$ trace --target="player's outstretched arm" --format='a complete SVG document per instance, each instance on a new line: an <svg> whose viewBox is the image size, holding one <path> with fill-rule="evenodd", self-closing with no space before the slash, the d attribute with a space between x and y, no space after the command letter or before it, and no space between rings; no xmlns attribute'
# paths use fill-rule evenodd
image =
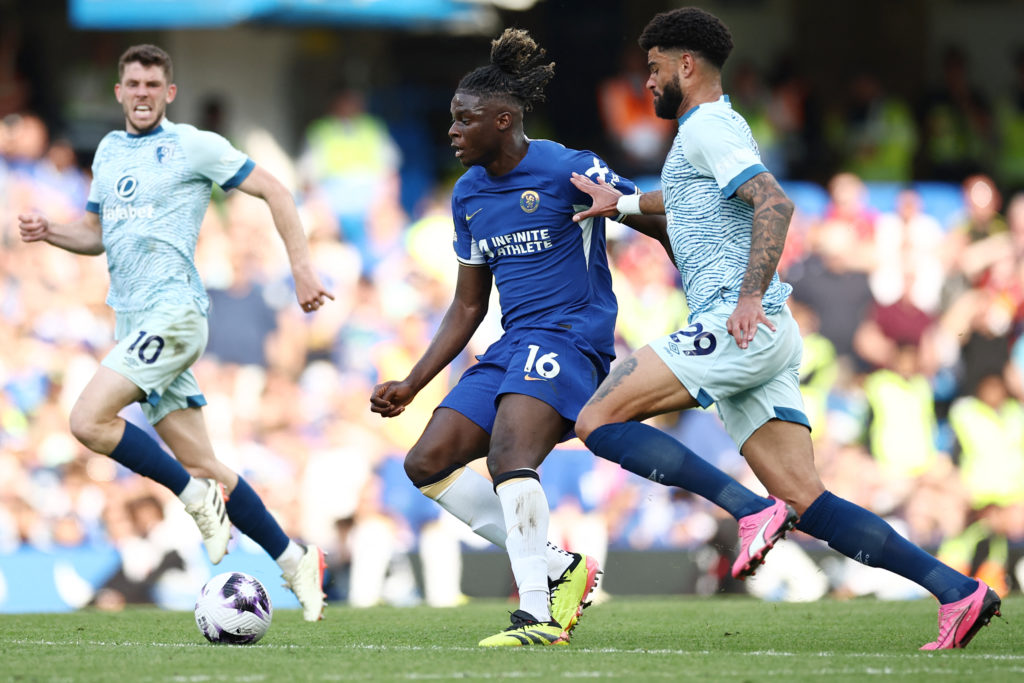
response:
<svg viewBox="0 0 1024 683"><path fill-rule="evenodd" d="M622 222L633 229L658 241L663 247L671 260L675 260L668 237L661 192L657 191L640 195L640 206L642 214L622 216ZM593 216L617 217L621 214L616 203L623 194L600 178L595 181L581 174L573 173L570 179L574 186L592 197L593 203L592 208L573 215L573 221L578 222Z"/></svg>
<svg viewBox="0 0 1024 683"><path fill-rule="evenodd" d="M105 251L102 241L102 229L98 214L86 212L80 220L64 224L52 223L44 216L36 213L18 215L21 239L26 242L43 241L73 253L87 255L99 255Z"/></svg>
<svg viewBox="0 0 1024 683"><path fill-rule="evenodd" d="M376 386L370 398L371 411L379 414L383 417L393 417L399 415L422 388L426 385L463 350L487 313L492 279L490 269L485 266L471 266L460 264L454 297L429 346L405 379L400 381L388 381Z"/></svg>
<svg viewBox="0 0 1024 683"><path fill-rule="evenodd" d="M574 215L572 219L576 222L595 216L615 217L620 214L617 204L623 193L599 178L596 182L585 176L574 172L570 178L573 185L578 189L589 195L593 200L591 208ZM642 214L647 215L664 215L665 211L662 194L660 190L642 193L639 200L639 207Z"/></svg>
<svg viewBox="0 0 1024 683"><path fill-rule="evenodd" d="M741 287L737 306L727 322L727 328L740 348L746 348L755 336L759 322L765 324L774 332L774 328L763 311L762 298L773 278L782 254L794 206L771 173L765 172L755 176L741 185L735 195L754 209L749 260Z"/></svg>
<svg viewBox="0 0 1024 683"><path fill-rule="evenodd" d="M327 291L321 283L313 267L308 246L295 203L289 191L271 174L257 165L238 187L243 192L261 198L267 202L276 228L286 248L295 283L297 298L304 312L314 312L329 299L334 300L333 295Z"/></svg>

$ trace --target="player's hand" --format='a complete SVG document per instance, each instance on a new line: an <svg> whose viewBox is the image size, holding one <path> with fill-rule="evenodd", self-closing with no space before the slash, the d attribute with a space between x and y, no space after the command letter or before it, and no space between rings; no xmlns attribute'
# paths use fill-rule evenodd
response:
<svg viewBox="0 0 1024 683"><path fill-rule="evenodd" d="M401 414L414 397L416 392L404 381L387 381L375 387L370 397L371 411L380 414L383 418L394 417Z"/></svg>
<svg viewBox="0 0 1024 683"><path fill-rule="evenodd" d="M773 333L776 329L764 312L760 296L748 296L740 296L737 306L727 321L727 330L733 337L739 348L746 349L755 336L759 324L765 324Z"/></svg>
<svg viewBox="0 0 1024 683"><path fill-rule="evenodd" d="M45 217L39 214L31 213L33 214L19 214L18 216L21 239L25 242L44 241L49 235L49 222Z"/></svg>
<svg viewBox="0 0 1024 683"><path fill-rule="evenodd" d="M315 273L311 271L295 273L296 291L297 299L303 311L311 314L325 304L327 299L334 300L334 296L326 290Z"/></svg>
<svg viewBox="0 0 1024 683"><path fill-rule="evenodd" d="M617 200L623 194L600 178L595 182L585 176L574 172L569 181L578 189L589 195L594 200L591 207L573 216L573 221L578 222L594 216L618 217Z"/></svg>

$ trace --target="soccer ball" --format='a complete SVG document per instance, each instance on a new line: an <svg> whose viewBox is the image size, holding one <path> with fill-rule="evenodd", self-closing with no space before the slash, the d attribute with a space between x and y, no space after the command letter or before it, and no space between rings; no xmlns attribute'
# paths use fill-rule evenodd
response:
<svg viewBox="0 0 1024 683"><path fill-rule="evenodd" d="M196 603L194 613L197 626L206 639L212 643L251 644L260 640L268 630L272 616L272 605L264 586L255 578L242 572L228 572L212 577L202 589Z"/></svg>

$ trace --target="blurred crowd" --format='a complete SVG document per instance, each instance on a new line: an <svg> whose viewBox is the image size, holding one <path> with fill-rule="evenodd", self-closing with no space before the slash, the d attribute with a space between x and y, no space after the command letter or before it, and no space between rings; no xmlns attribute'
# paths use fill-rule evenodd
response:
<svg viewBox="0 0 1024 683"><path fill-rule="evenodd" d="M1013 559L1024 538L1024 183L1023 175L1024 58L1018 62L1022 82L1005 107L987 108L963 80L962 55L947 54L947 90L929 96L925 118L881 92L876 78L854 80L843 116L823 117L821 131L839 160L826 186L796 182L808 131L800 85L779 76L768 89L747 66L736 69L729 92L750 121L766 160L798 202L780 272L795 287L791 302L805 339L803 383L821 473L829 489L890 519L908 537L1004 593L1019 587ZM294 186L316 266L335 299L312 317L295 305L288 265L264 204L240 193L215 194L200 234L196 260L212 299L210 345L194 370L209 402L204 413L220 458L247 478L290 534L319 544L329 552L332 598L353 604L459 604L461 553L484 546L407 482L401 462L446 390L500 332L498 301L464 354L422 391L403 416L385 421L367 409L375 382L402 378L424 350L452 298L455 274L448 187L441 186L410 209L400 201L402 153L359 92L345 91L307 131L303 155L293 160L255 139L238 146ZM39 209L55 221L75 220L84 209L90 179L69 145L32 114L18 114L0 122L0 507L0 559L25 549L116 548L121 569L81 601L108 607L158 600L160 580L203 574L200 540L178 502L166 490L77 444L66 427L69 409L113 341L113 314L106 306L105 261L18 240L16 214ZM604 558L609 549L692 549L698 551L701 592L723 588L736 524L706 503L634 477L570 441L549 457L540 474L552 508L552 540ZM659 245L612 222L609 245L620 309L617 332L620 355L685 326L687 312L674 269ZM903 596L911 593L849 563L815 564L817 545L795 533L751 589L769 599L812 599L821 594ZM673 130L650 116L647 95L635 89L642 63L604 85L599 96L609 135L623 147L601 151L625 173L655 174ZM710 461L761 491L712 410L661 417L657 423ZM140 411L127 410L124 417L149 430ZM410 558L418 553L422 582L415 579ZM941 213L928 191L944 190Z"/></svg>

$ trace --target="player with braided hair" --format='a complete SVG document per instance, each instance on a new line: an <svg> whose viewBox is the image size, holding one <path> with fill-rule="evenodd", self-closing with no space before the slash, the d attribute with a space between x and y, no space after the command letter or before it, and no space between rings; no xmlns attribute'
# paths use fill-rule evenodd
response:
<svg viewBox="0 0 1024 683"><path fill-rule="evenodd" d="M487 313L492 277L501 302L503 335L465 373L437 409L404 461L407 474L417 487L484 538L508 551L521 602L509 628L481 641L481 646L565 645L596 582L599 569L593 558L564 551L547 542L549 508L536 469L555 445L572 437L576 415L607 373L614 354L613 333L617 310L605 249L604 218L574 224L573 213L589 203L589 197L570 183L572 173L602 180L626 193L635 193L635 185L613 173L599 157L546 140L531 140L524 134L523 115L544 98L544 88L554 75L554 66L525 30L507 29L492 45L490 64L474 69L461 80L451 102L452 123L448 133L457 158L469 169L454 186L452 205L459 270L454 298L429 347L404 380L378 384L371 397L371 409L385 418L398 416L421 389L464 349ZM654 236L665 224L660 220L635 216L632 227ZM484 456L493 483L465 465Z"/></svg>

